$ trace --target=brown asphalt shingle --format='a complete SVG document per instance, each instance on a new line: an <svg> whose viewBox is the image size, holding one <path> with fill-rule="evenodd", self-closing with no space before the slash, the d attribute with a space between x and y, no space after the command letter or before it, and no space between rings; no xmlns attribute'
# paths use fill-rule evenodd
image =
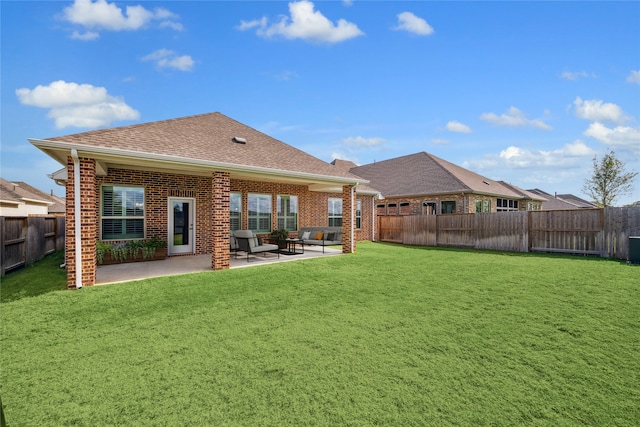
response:
<svg viewBox="0 0 640 427"><path fill-rule="evenodd" d="M379 190L386 197L456 193L461 192L470 192L516 198L521 197L518 193L496 181L487 178L425 152L414 154L352 168L350 172L371 181L369 185Z"/></svg>
<svg viewBox="0 0 640 427"><path fill-rule="evenodd" d="M332 177L351 178L357 179L352 174L228 117L218 112L173 119L49 138L48 141L58 141L87 146L132 151L143 154L171 156L178 162L182 159L189 160L218 162L235 165L314 174ZM246 144L237 143L233 141L234 136L246 139Z"/></svg>

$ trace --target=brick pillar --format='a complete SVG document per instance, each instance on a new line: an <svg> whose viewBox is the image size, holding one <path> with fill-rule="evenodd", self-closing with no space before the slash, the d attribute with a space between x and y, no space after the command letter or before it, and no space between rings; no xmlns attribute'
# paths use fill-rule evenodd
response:
<svg viewBox="0 0 640 427"><path fill-rule="evenodd" d="M96 278L97 259L96 250L97 230L96 207L97 200L96 185L95 160L87 158L80 158L80 199L81 207L80 212L82 259L82 286L91 286L95 284ZM67 289L76 289L76 243L75 226L76 222L75 213L75 171L73 159L68 156L68 178L66 184L66 215L65 238L65 258L67 266Z"/></svg>
<svg viewBox="0 0 640 427"><path fill-rule="evenodd" d="M353 228L355 225L355 187L348 185L350 186L343 186L342 197L342 253L348 253L355 252L356 247L355 238L355 232Z"/></svg>
<svg viewBox="0 0 640 427"><path fill-rule="evenodd" d="M228 269L230 265L230 204L229 200L230 196L230 176L228 172L214 172L212 178L212 212L213 240L212 263L212 269L217 270Z"/></svg>

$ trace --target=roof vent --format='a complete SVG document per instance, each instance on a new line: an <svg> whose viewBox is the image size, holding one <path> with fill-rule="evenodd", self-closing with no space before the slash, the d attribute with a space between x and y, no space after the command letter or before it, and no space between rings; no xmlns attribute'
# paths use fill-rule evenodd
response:
<svg viewBox="0 0 640 427"><path fill-rule="evenodd" d="M487 185L490 185L488 182L483 180L482 182Z"/></svg>
<svg viewBox="0 0 640 427"><path fill-rule="evenodd" d="M247 142L245 138L239 137L238 138L237 136L232 138L233 142L241 144L246 144L246 142Z"/></svg>

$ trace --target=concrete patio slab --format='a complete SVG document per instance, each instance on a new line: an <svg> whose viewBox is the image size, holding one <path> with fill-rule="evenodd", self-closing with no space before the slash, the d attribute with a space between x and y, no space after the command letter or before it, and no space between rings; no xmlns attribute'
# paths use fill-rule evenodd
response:
<svg viewBox="0 0 640 427"><path fill-rule="evenodd" d="M209 271L213 271L211 265L211 254L205 255L179 256L169 257L164 260L105 265L98 266L96 274L96 285L101 285L138 280L149 278ZM305 254L287 255L280 254L279 258L274 254L251 256L248 261L245 253L239 252L236 259L232 253L230 269L258 266L281 262L288 262L319 257L342 255L342 250L326 247L324 254L321 247L305 247Z"/></svg>

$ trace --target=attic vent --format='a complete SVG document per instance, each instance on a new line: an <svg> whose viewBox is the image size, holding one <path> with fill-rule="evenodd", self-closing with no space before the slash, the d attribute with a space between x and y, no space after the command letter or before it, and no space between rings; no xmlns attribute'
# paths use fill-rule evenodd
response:
<svg viewBox="0 0 640 427"><path fill-rule="evenodd" d="M233 137L233 142L241 144L246 144L246 142L247 142L245 138L239 137L235 136L237 137Z"/></svg>
<svg viewBox="0 0 640 427"><path fill-rule="evenodd" d="M487 185L490 185L488 182L483 180L482 182Z"/></svg>

